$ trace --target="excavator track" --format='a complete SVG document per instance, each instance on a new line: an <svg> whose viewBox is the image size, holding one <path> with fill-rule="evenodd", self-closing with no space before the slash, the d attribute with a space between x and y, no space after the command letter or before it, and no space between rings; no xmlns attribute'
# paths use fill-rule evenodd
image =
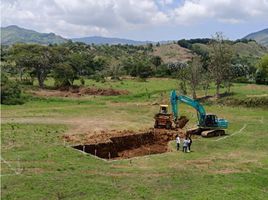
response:
<svg viewBox="0 0 268 200"><path fill-rule="evenodd" d="M210 130L199 128L193 128L186 131L187 135L201 135L203 137L213 137L225 135L225 131L220 129L218 130Z"/></svg>
<svg viewBox="0 0 268 200"><path fill-rule="evenodd" d="M202 131L201 134L202 137L212 137L225 135L225 131L223 130L209 130L205 131Z"/></svg>

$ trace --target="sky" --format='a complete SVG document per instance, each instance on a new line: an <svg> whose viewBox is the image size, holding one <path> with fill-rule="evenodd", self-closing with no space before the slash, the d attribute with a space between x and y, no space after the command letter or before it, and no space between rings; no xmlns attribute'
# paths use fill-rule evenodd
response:
<svg viewBox="0 0 268 200"><path fill-rule="evenodd" d="M90 36L101 36L127 38L137 40L146 40L155 41L172 40L210 37L217 32L223 32L224 36L229 39L236 39L241 38L250 33L268 28L268 0L1 0L1 26L15 25L40 32L52 32L67 38L72 38Z"/></svg>

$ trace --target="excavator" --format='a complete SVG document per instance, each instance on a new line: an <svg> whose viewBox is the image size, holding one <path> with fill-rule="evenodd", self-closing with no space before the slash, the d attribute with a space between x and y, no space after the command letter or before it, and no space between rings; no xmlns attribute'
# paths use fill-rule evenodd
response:
<svg viewBox="0 0 268 200"><path fill-rule="evenodd" d="M184 103L196 109L197 113L198 122L197 127L187 131L187 134L194 134L201 135L204 137L210 137L223 135L225 134L225 130L223 130L228 128L228 121L225 119L218 118L215 114L207 114L203 106L197 101L190 98L186 96L181 95L177 95L175 90L174 89L171 93L170 100L172 108L172 111L175 121L178 117L178 104L180 103Z"/></svg>
<svg viewBox="0 0 268 200"><path fill-rule="evenodd" d="M224 135L225 133L224 129L228 129L228 122L226 119L222 119L218 118L215 114L207 114L204 108L198 101L194 100L189 97L182 95L177 95L175 90L172 90L170 97L170 102L172 109L172 113L168 113L167 108L168 110L168 105L160 105L160 109L159 113L155 115L155 128L160 128L162 127L168 129L172 128L172 122L175 123L175 126L181 128L187 124L188 120L185 116L179 117L178 111L178 107L179 103L184 103L196 109L198 121L197 128L193 128L187 131L187 134L190 135L194 134L203 136L204 137L210 137Z"/></svg>

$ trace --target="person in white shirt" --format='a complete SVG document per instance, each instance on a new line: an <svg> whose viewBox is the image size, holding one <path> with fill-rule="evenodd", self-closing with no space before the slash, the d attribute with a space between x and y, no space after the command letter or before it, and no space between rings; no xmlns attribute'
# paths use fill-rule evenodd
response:
<svg viewBox="0 0 268 200"><path fill-rule="evenodd" d="M183 141L183 152L186 152L184 153L189 152L188 147L188 146L190 142L190 141L186 136L185 139Z"/></svg>
<svg viewBox="0 0 268 200"><path fill-rule="evenodd" d="M180 147L180 138L178 134L176 135L176 139L177 151L178 151Z"/></svg>

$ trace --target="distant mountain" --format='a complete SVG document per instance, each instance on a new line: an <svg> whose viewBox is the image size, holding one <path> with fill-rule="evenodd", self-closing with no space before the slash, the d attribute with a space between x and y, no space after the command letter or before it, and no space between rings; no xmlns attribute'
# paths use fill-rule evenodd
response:
<svg viewBox="0 0 268 200"><path fill-rule="evenodd" d="M257 32L252 33L244 37L243 39L250 39L254 40L260 44L264 46L268 47L268 28Z"/></svg>
<svg viewBox="0 0 268 200"><path fill-rule="evenodd" d="M150 41L139 41L126 39L118 38L113 38L97 36L89 36L91 37L74 38L70 39L73 41L78 42L82 42L87 44L91 44L93 43L98 45L105 44L110 44L108 45L115 44L121 44L138 45L142 45L150 43L154 43Z"/></svg>
<svg viewBox="0 0 268 200"><path fill-rule="evenodd" d="M60 36L56 35L53 33L41 33L31 30L22 28L15 25L5 27L1 27L1 44L10 45L14 44L15 43L29 43L46 44L63 43L68 41L68 40Z"/></svg>

